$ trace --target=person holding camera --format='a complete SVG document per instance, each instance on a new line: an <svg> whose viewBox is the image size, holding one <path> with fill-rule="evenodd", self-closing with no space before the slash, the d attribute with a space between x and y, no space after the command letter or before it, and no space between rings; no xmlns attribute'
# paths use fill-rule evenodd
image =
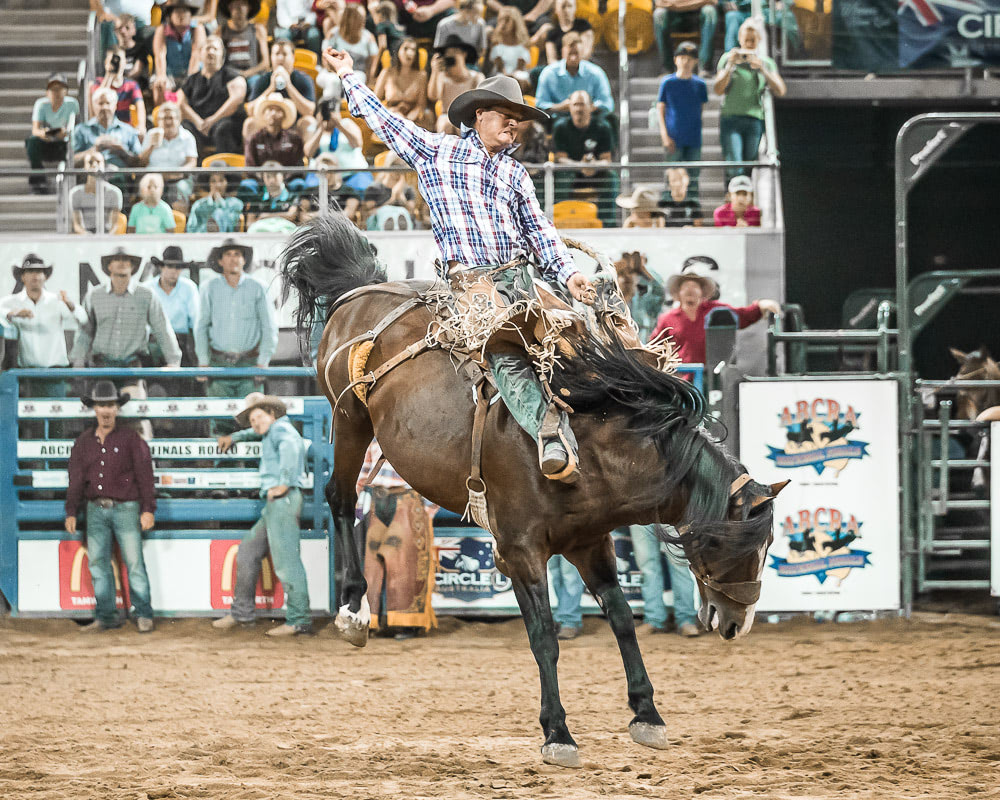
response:
<svg viewBox="0 0 1000 800"><path fill-rule="evenodd" d="M276 0L275 11L276 26L274 33L275 40L282 38L287 39L308 49L319 55L322 39L322 33L317 24L317 16L312 7L312 0Z"/></svg>
<svg viewBox="0 0 1000 800"><path fill-rule="evenodd" d="M109 89L117 94L117 102L115 116L124 123L131 124L131 107L136 106L136 129L141 139L145 137L147 128L146 111L141 89L136 81L125 77L127 59L122 48L112 48L105 52L104 77L90 85L91 94L102 88Z"/></svg>
<svg viewBox="0 0 1000 800"><path fill-rule="evenodd" d="M47 80L45 97L39 99L35 102L32 113L32 133L25 141L25 147L30 165L33 170L44 170L43 161L60 161L66 158L68 136L71 122L79 115L79 105L76 99L67 97L68 84L65 76L61 73L53 73ZM31 193L45 194L50 192L45 174L39 173L28 176Z"/></svg>
<svg viewBox="0 0 1000 800"><path fill-rule="evenodd" d="M763 95L767 89L780 98L786 93L786 86L779 74L775 63L771 58L758 56L757 49L763 37L754 20L746 19L739 29L739 48L732 49L721 56L713 89L716 94L723 96L720 119L720 137L724 161L756 161L764 127ZM738 174L747 174L749 170L741 168L727 171L727 180Z"/></svg>

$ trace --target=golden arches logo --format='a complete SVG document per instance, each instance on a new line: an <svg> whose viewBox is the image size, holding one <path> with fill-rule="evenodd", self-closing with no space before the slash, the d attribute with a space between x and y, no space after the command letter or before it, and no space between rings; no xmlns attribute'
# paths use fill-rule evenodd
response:
<svg viewBox="0 0 1000 800"><path fill-rule="evenodd" d="M70 571L70 591L74 593L79 593L82 589L82 580L84 559L88 557L88 552L86 547L81 545L74 553ZM119 564L116 559L112 559L111 563L116 589L119 592L122 588L122 584Z"/></svg>
<svg viewBox="0 0 1000 800"><path fill-rule="evenodd" d="M239 544L233 544L228 549L224 557L221 573L221 588L223 592L231 593L234 587L235 565ZM270 593L273 589L275 581L272 565L269 557L264 557L261 566L261 581L263 590Z"/></svg>

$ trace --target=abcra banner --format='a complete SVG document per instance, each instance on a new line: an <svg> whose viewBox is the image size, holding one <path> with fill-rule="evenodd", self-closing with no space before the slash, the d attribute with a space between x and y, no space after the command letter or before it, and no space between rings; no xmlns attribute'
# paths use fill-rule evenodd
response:
<svg viewBox="0 0 1000 800"><path fill-rule="evenodd" d="M775 537L765 566L759 611L790 611L894 609L899 607L899 515L897 387L893 381L833 381L785 380L743 383L740 387L740 458L756 481L766 483L791 480L775 501Z"/></svg>

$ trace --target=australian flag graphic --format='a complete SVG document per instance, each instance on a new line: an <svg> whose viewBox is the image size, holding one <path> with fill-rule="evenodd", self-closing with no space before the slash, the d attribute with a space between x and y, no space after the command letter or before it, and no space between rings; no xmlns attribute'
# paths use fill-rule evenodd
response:
<svg viewBox="0 0 1000 800"><path fill-rule="evenodd" d="M1000 63L1000 15L1000 0L899 0L898 12L900 68L939 68L980 66Z"/></svg>

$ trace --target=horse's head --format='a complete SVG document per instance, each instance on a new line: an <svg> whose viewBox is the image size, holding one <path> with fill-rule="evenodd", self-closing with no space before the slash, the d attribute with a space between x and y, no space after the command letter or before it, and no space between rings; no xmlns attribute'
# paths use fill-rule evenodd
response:
<svg viewBox="0 0 1000 800"><path fill-rule="evenodd" d="M960 367L954 381L975 380L1000 380L1000 364L992 359L985 347L981 347L977 350L965 353L955 348L950 348L950 352L959 363ZM997 403L1000 398L996 390L986 389L969 389L958 392L956 399L956 416L961 419L974 420L982 410Z"/></svg>
<svg viewBox="0 0 1000 800"><path fill-rule="evenodd" d="M716 532L708 531L684 547L696 578L701 598L700 620L707 629L717 629L723 639L730 640L747 634L753 624L755 607L760 595L761 581L768 549L773 540L773 500L789 481L769 485L756 483L745 473L735 480L731 486L726 524Z"/></svg>

